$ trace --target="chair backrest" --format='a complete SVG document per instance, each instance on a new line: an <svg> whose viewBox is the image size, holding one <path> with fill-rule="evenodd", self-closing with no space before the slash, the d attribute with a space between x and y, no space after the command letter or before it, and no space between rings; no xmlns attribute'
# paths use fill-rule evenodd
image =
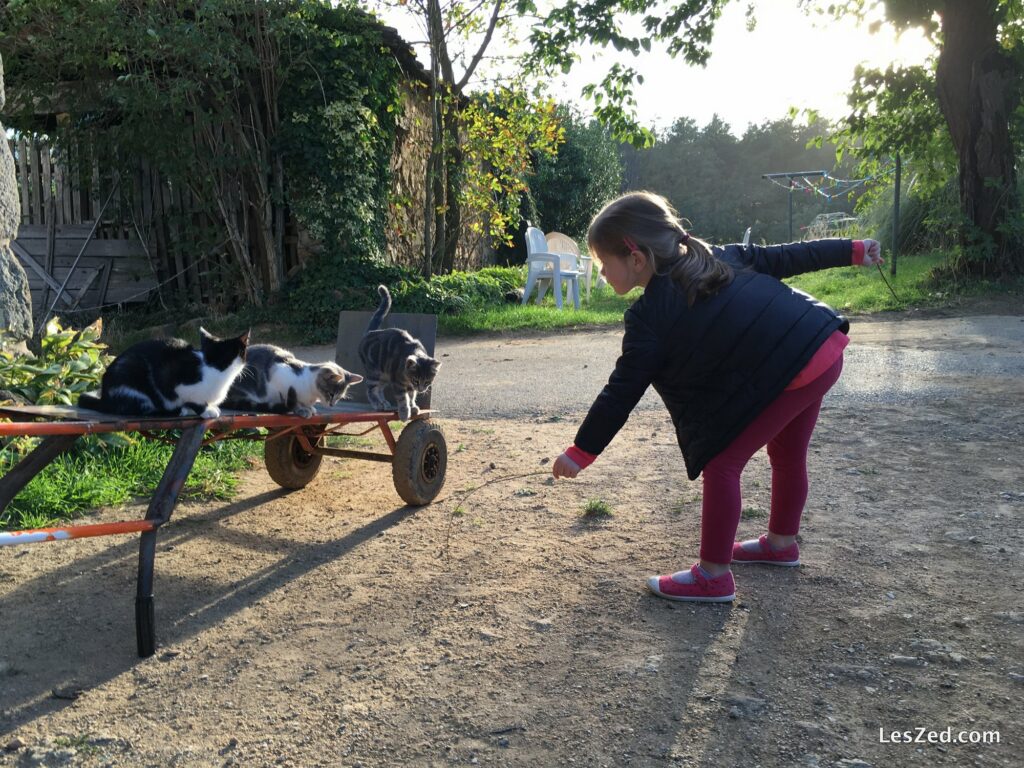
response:
<svg viewBox="0 0 1024 768"><path fill-rule="evenodd" d="M576 256L580 256L581 252L577 244L573 239L562 233L553 230L545 235L548 250L557 253L568 253Z"/></svg>
<svg viewBox="0 0 1024 768"><path fill-rule="evenodd" d="M527 228L526 237L527 254L540 253L547 252L548 249L547 242L542 231L538 228L532 226Z"/></svg>
<svg viewBox="0 0 1024 768"><path fill-rule="evenodd" d="M335 362L350 372L364 375L365 371L358 355L358 346L364 334L373 311L343 311L339 313L338 333L336 347ZM433 355L435 349L437 325L437 316L433 314L399 313L390 313L382 323L382 328L396 327L404 329L423 344L428 354ZM357 403L368 403L365 384L361 382L349 388L351 400ZM429 408L432 390L417 397L417 404L422 408ZM386 395L393 397L390 388Z"/></svg>

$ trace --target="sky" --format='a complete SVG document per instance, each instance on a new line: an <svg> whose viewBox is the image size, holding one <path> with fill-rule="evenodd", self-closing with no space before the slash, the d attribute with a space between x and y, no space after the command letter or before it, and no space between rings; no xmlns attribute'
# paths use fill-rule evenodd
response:
<svg viewBox="0 0 1024 768"><path fill-rule="evenodd" d="M748 125L785 117L791 107L818 110L824 117L834 119L846 114L846 97L858 62L884 68L888 63L922 64L933 49L917 30L907 30L899 39L887 24L873 34L849 18L838 20L804 13L797 8L796 0L756 0L755 7L756 29L746 31L746 1L735 0L727 5L716 25L711 58L705 68L692 66L655 49L636 58L609 48L587 52L568 77L551 82L551 94L560 101L577 103L586 113L589 105L580 95L580 89L588 83L599 82L610 63L617 60L638 70L646 80L636 91L638 117L643 125L668 128L678 117L690 117L703 127L717 113L739 136ZM423 38L400 14L383 18L409 41ZM420 61L428 61L423 49L417 51Z"/></svg>

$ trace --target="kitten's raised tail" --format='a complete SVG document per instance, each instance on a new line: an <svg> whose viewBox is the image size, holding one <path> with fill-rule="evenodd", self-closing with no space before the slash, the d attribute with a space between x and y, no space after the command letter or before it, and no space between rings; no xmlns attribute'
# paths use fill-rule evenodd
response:
<svg viewBox="0 0 1024 768"><path fill-rule="evenodd" d="M366 330L367 333L378 329L390 311L392 304L391 296L386 286L380 285L378 288L378 293L382 299L377 309L371 317Z"/></svg>

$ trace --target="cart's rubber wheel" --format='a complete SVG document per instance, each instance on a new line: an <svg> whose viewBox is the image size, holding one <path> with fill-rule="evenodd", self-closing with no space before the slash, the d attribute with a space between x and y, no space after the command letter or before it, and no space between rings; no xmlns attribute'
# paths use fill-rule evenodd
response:
<svg viewBox="0 0 1024 768"><path fill-rule="evenodd" d="M274 438L272 436L265 441L264 458L267 471L271 478L280 486L287 489L301 489L310 483L319 471L323 457L320 453L308 453L302 446L294 433ZM315 444L319 434L307 431L309 441Z"/></svg>
<svg viewBox="0 0 1024 768"><path fill-rule="evenodd" d="M427 504L436 497L444 485L447 462L447 445L443 432L439 426L427 419L420 419L408 423L401 432L395 447L392 468L394 484L399 496L409 505L418 506Z"/></svg>

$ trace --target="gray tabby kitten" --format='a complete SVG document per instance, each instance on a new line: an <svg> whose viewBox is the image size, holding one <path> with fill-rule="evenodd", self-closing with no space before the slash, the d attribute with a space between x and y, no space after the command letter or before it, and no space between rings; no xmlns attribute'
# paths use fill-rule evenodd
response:
<svg viewBox="0 0 1024 768"><path fill-rule="evenodd" d="M223 405L227 408L238 410L277 413L290 413L306 418L314 415L316 403L323 401L330 407L346 396L348 387L363 380L361 376L347 371L332 362L312 364L297 359L287 350L272 345L260 344L248 346L245 367L233 384Z"/></svg>
<svg viewBox="0 0 1024 768"><path fill-rule="evenodd" d="M368 400L372 407L383 410L390 410L392 406L385 396L385 389L390 383L399 394L397 409L399 418L405 421L418 414L420 410L416 404L417 394L428 391L441 363L428 355L422 343L405 330L396 328L380 329L381 324L390 311L392 302L388 289L382 285L378 287L381 303L370 319L367 329L358 347L359 358L364 366Z"/></svg>

